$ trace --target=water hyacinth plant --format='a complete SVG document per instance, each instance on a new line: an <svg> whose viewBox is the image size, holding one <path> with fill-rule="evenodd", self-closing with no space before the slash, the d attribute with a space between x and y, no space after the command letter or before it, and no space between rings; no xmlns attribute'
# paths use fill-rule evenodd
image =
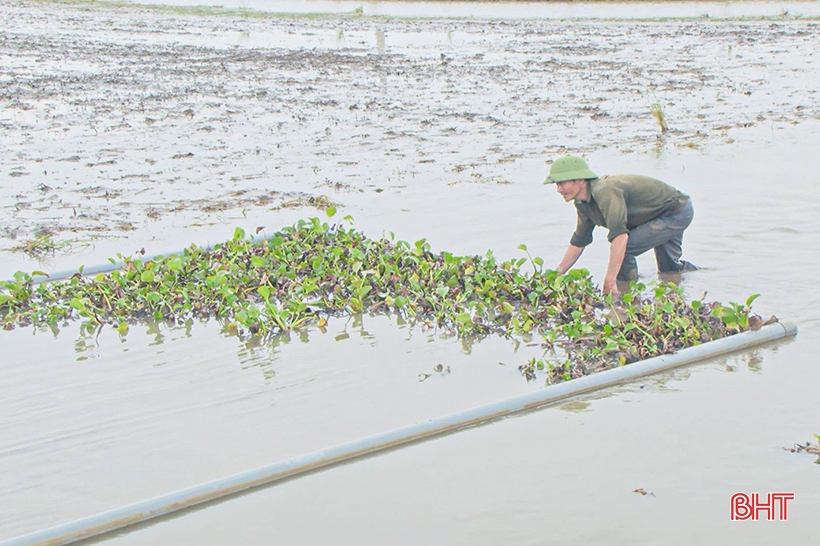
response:
<svg viewBox="0 0 820 546"><path fill-rule="evenodd" d="M390 314L464 338L478 339L493 334L529 342L539 339L545 353L518 368L530 380L542 372L550 383L566 380L758 327L764 322L750 311L754 295L742 305L686 301L680 288L670 283L659 283L649 295L646 286L635 282L617 303L599 291L586 270L573 270L561 276L554 270L543 270L543 259L526 254L524 258L498 261L489 250L484 256L457 256L447 252L433 253L425 238L412 243L391 238L371 239L353 229L312 218L285 228L263 242L254 242L238 227L232 239L209 250L192 245L181 254L147 260L117 257L124 262L123 268L91 277L77 274L64 281L34 283L31 274L18 272L12 281L0 282L0 324L5 328L52 325L78 319L89 333L108 324L125 334L130 323L142 320L162 320L177 324L197 318L217 317L244 338L272 336L326 323L327 317L365 313ZM532 271L522 269L528 262Z"/></svg>
<svg viewBox="0 0 820 546"><path fill-rule="evenodd" d="M655 120L659 127L661 133L665 133L668 131L668 127L665 113L662 105L658 99L653 94L652 98L649 104L650 113Z"/></svg>

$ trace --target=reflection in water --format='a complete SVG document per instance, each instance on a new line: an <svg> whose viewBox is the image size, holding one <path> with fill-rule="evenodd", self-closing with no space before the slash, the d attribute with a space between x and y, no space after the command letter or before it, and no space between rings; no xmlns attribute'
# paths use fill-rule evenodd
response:
<svg viewBox="0 0 820 546"><path fill-rule="evenodd" d="M356 314L352 316L332 319L322 327L315 326L296 332L282 332L269 336L240 335L232 322L220 319L196 321L189 319L181 323L149 321L143 322L145 338L136 344L145 343L147 347L155 347L179 340L193 338L203 345L207 345L210 325L217 325L220 337L237 342L237 362L241 369L258 368L267 382L277 376L277 362L282 360L283 352L295 335L302 345L319 344L332 355L332 344L353 340L352 333L358 341L357 348L376 347L380 341L380 336L365 328L365 323L380 324L378 331L386 327L402 333L403 342L456 343L464 356L471 356L477 344L487 339L487 336L472 338L456 338L451 332L441 332L430 324L409 325L406 320L393 316ZM100 336L105 329L114 330L110 327L100 326L89 332L85 326L78 324L79 335L74 342L74 352L78 354L77 361L83 361L97 357L102 348ZM539 358L560 361L562 357L560 348L533 342L531 338L509 340L494 337L495 342L505 343L513 354L520 353L536 354ZM690 369L680 369L669 375L657 376L651 383L657 389L678 389L674 384L689 379ZM761 373L764 359L760 348L744 355L747 370L754 373ZM735 358L724 357L719 362L725 371L736 372ZM62 332L55 324L48 328L56 340ZM129 340L128 332L117 332L121 345ZM543 384L544 374L538 374L537 384ZM777 350L777 345L765 349L773 352ZM195 334L193 328L198 325L200 330ZM130 349L123 346L122 351L126 352ZM516 356L516 361L525 359Z"/></svg>
<svg viewBox="0 0 820 546"><path fill-rule="evenodd" d="M252 367L258 367L262 372L265 380L269 381L275 377L276 373L275 364L283 346L287 345L291 340L291 334L284 332L264 337L252 336L244 340L241 345L238 355L240 366L244 369Z"/></svg>
<svg viewBox="0 0 820 546"><path fill-rule="evenodd" d="M54 323L56 324L50 324L48 327L52 333L55 339L59 335L60 331L58 324Z"/></svg>
<svg viewBox="0 0 820 546"><path fill-rule="evenodd" d="M384 341L386 331L399 336L402 343L417 347L424 345L457 347L462 357L471 357L481 345L491 346L495 350L501 348L512 368L517 368L517 361L536 355L543 358L545 350L540 343L533 343L530 335L523 339L506 339L496 336L481 335L470 338L459 338L452 332L441 330L431 323L415 323L398 316L357 314L349 316L325 319L318 325L295 332L282 332L269 336L241 335L233 322L222 319L188 319L180 322L146 320L121 329L107 325L92 327L82 323L66 323L62 329L55 325L48 326L48 330L55 341L74 331L73 349L79 361L85 361L119 349L122 353L133 351L143 352L148 348L157 348L154 355L176 352L173 346L190 339L198 349L212 345L214 334L235 344L237 363L241 369L258 368L266 381L274 380L283 361L290 361L290 356L299 349L288 349L292 339L298 339L302 345L311 347L311 351L325 352L329 359L334 358L339 343L355 340L353 351L360 351L379 347ZM170 364L169 360L163 358L161 364ZM478 353L486 351L484 346Z"/></svg>
<svg viewBox="0 0 820 546"><path fill-rule="evenodd" d="M146 334L154 337L153 342L149 345L160 345L165 341L165 336L162 331L162 328L170 328L167 323L161 327L160 323L154 322L146 322ZM174 324L171 328L177 328Z"/></svg>
<svg viewBox="0 0 820 546"><path fill-rule="evenodd" d="M657 272L658 277L661 282L668 282L673 283L677 285L681 285L683 278L683 274L680 272Z"/></svg>
<svg viewBox="0 0 820 546"><path fill-rule="evenodd" d="M102 325L92 329L87 325L80 325L80 335L74 343L74 351L79 354L76 361L84 361L95 357L94 350L100 348L99 339L99 335L102 330ZM55 339L57 337L55 332Z"/></svg>
<svg viewBox="0 0 820 546"><path fill-rule="evenodd" d="M509 340L485 335L469 338L457 338L454 333L440 330L431 323L413 323L399 316L354 314L350 316L331 318L311 327L294 332L281 332L268 336L241 335L233 322L222 319L188 319L180 322L147 320L120 330L107 324L90 328L88 324L76 323L66 325L65 332L56 325L47 327L55 340L76 328L74 350L80 361L96 358L102 353L112 350L115 333L122 352L162 346L155 354L165 353L165 346L189 339L204 347L210 344L215 328L219 337L236 343L237 362L242 369L259 368L267 382L277 376L277 365L282 359L283 352L295 337L304 345L314 346L319 343L329 355L333 353L333 344L356 339L355 348L377 347L382 341L385 328L398 333L404 343L445 344L458 346L462 355L469 356L473 354L477 345L492 338L491 344L503 346L513 354L540 351L540 344L534 343L523 345L520 339Z"/></svg>
<svg viewBox="0 0 820 546"><path fill-rule="evenodd" d="M748 370L754 373L761 373L762 371L763 358L761 354L760 350L752 350L747 356L747 366Z"/></svg>
<svg viewBox="0 0 820 546"><path fill-rule="evenodd" d="M577 399L558 406L558 409L569 412L574 413L581 413L589 410L592 404L592 402L588 400Z"/></svg>

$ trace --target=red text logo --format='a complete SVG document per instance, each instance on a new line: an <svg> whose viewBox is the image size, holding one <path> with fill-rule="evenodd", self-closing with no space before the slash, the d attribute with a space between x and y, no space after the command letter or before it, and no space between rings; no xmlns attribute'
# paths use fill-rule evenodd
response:
<svg viewBox="0 0 820 546"><path fill-rule="evenodd" d="M756 521L763 519L770 521L775 520L786 521L788 518L788 501L795 499L795 493L768 493L764 500L756 492L749 495L742 493L736 493L731 498L731 520L750 520Z"/></svg>

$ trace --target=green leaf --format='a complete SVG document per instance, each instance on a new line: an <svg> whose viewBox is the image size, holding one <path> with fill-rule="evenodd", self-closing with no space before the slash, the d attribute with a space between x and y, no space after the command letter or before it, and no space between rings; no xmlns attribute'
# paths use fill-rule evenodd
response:
<svg viewBox="0 0 820 546"><path fill-rule="evenodd" d="M746 301L746 308L750 308L752 303L759 297L760 297L760 294L752 294Z"/></svg>
<svg viewBox="0 0 820 546"><path fill-rule="evenodd" d="M182 258L178 257L173 257L167 262L167 266L170 271L180 271L183 266L183 262Z"/></svg>
<svg viewBox="0 0 820 546"><path fill-rule="evenodd" d="M366 286L368 285L357 288L354 292L358 299L363 301L365 297L372 289L372 286Z"/></svg>
<svg viewBox="0 0 820 546"><path fill-rule="evenodd" d="M416 253L422 253L430 251L430 245L425 238L423 238L417 241L416 241L414 245L416 249Z"/></svg>
<svg viewBox="0 0 820 546"><path fill-rule="evenodd" d="M721 317L727 327L731 327L736 324L737 320L737 316L735 312L729 309L724 309L723 313L722 313Z"/></svg>
<svg viewBox="0 0 820 546"><path fill-rule="evenodd" d="M332 218L336 213L336 208L333 206L328 206L325 211L328 218Z"/></svg>
<svg viewBox="0 0 820 546"><path fill-rule="evenodd" d="M465 325L469 323L472 323L472 319L469 313L460 313L455 316L456 321L460 323Z"/></svg>
<svg viewBox="0 0 820 546"><path fill-rule="evenodd" d="M151 270L144 270L140 275L140 280L145 283L151 283L155 280L155 275L153 271Z"/></svg>
<svg viewBox="0 0 820 546"><path fill-rule="evenodd" d="M664 294L664 289L662 286L659 286L655 287L654 292L655 298L661 298Z"/></svg>

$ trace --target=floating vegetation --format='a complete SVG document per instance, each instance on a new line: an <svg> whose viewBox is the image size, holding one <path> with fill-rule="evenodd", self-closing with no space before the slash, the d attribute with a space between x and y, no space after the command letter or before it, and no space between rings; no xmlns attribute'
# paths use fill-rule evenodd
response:
<svg viewBox="0 0 820 546"><path fill-rule="evenodd" d="M327 317L364 313L390 314L462 338L479 339L491 334L529 343L539 339L545 353L518 368L526 378L546 377L548 382L563 381L730 335L768 323L749 311L756 294L742 304L684 300L682 289L669 282L650 287L636 282L616 301L600 292L586 270L578 269L563 275L543 269L544 259L531 256L523 244L524 258L498 261L489 250L484 256L457 256L447 252L433 253L425 238L412 244L392 237L375 240L341 223L332 225L313 217L285 228L263 242L254 242L238 227L232 239L209 250L192 245L181 254L145 260L117 256L125 264L120 269L91 276L75 275L64 281L36 283L32 279L43 272L15 273L14 280L0 283L0 325L5 328L52 325L78 319L89 333L108 324L125 334L129 323L141 320L162 320L177 324L196 318L217 317L244 338L272 336L326 323ZM327 216L335 215L335 208L328 207Z"/></svg>
<svg viewBox="0 0 820 546"><path fill-rule="evenodd" d="M668 129L666 118L662 105L658 99L653 95L653 99L649 106L650 112L653 117L657 123L662 133L666 133Z"/></svg>
<svg viewBox="0 0 820 546"><path fill-rule="evenodd" d="M26 239L10 249L13 252L21 252L35 259L41 259L48 256L53 256L59 252L69 252L75 244L79 244L79 241L73 240L59 240L54 238L51 232L41 232L30 239ZM90 243L83 243L87 245Z"/></svg>
<svg viewBox="0 0 820 546"><path fill-rule="evenodd" d="M272 210L277 210L281 208L288 208L311 207L324 211L330 208L334 210L339 204L334 202L324 195L315 196L309 195L305 195L284 202L280 205L271 209Z"/></svg>
<svg viewBox="0 0 820 546"><path fill-rule="evenodd" d="M814 435L815 441L816 439L816 444L812 444L811 442L807 442L804 444L795 443L793 447L789 448L782 448L792 453L805 453L817 456L817 458L814 462L816 464L820 464L820 435Z"/></svg>

